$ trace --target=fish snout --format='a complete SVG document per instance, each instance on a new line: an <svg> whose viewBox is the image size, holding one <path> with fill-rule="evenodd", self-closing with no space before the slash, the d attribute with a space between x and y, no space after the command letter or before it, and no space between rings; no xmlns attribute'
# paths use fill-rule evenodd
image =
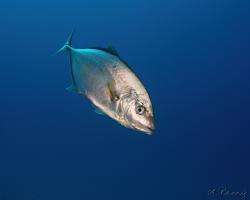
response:
<svg viewBox="0 0 250 200"><path fill-rule="evenodd" d="M150 116L148 119L148 123L147 127L150 132L151 135L152 133L155 129L156 128L155 125L155 121L153 116Z"/></svg>
<svg viewBox="0 0 250 200"><path fill-rule="evenodd" d="M148 121L144 124L138 124L136 128L137 129L149 135L152 135L154 130L155 130L155 124L153 116L148 116L146 121Z"/></svg>

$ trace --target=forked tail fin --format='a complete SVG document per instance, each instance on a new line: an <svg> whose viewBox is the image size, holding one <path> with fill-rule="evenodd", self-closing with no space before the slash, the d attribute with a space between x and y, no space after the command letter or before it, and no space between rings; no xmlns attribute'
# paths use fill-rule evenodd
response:
<svg viewBox="0 0 250 200"><path fill-rule="evenodd" d="M72 59L72 51L70 50L73 50L72 44L72 40L74 32L72 31L70 35L69 35L67 40L63 46L63 47L59 49L56 53L57 54L61 52L67 50L65 51L69 51L70 63L70 67L71 71L72 85L66 89L69 91L73 91L78 92L77 90L76 83L73 72Z"/></svg>
<svg viewBox="0 0 250 200"><path fill-rule="evenodd" d="M72 31L70 35L69 35L67 40L63 46L63 47L59 49L56 53L57 54L61 52L66 50L70 50L72 47L72 40L74 33L74 31Z"/></svg>

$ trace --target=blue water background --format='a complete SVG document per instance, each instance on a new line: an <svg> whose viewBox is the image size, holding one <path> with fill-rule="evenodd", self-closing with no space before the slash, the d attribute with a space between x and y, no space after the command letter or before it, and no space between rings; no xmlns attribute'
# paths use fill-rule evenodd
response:
<svg viewBox="0 0 250 200"><path fill-rule="evenodd" d="M60 1L2 0L0 4L1 45L0 52L0 179L0 199L7 200L21 199L30 200L68 199L73 200L95 199L138 200L150 199L201 200L215 198L207 195L208 189L225 187L233 191L250 191L250 105L250 0L158 0L88 1L84 0ZM107 117L97 115L88 101L80 96L66 92L65 88L70 85L69 59L67 54L53 55L56 50L62 46L72 29L76 29L72 45L79 48L113 45L138 75L149 92L154 106L157 129L152 137L124 128Z"/></svg>

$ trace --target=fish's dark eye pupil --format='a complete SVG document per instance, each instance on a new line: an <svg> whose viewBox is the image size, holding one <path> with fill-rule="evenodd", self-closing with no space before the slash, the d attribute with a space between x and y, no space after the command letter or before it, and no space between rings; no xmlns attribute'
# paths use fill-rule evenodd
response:
<svg viewBox="0 0 250 200"><path fill-rule="evenodd" d="M138 106L136 110L138 114L143 114L145 109L143 108L145 107L139 106L139 108Z"/></svg>

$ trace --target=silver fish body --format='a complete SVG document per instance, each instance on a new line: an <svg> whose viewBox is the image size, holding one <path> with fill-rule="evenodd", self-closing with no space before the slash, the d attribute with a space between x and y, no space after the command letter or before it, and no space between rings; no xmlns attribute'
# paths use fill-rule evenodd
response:
<svg viewBox="0 0 250 200"><path fill-rule="evenodd" d="M141 82L132 70L128 67L126 63L122 61L117 53L114 49L93 48L81 49L76 49L71 46L72 34L71 34L67 42L61 50L68 50L70 54L72 81L72 85L69 89L87 97L96 108L121 124L126 127L141 131L150 134L155 128L153 112L152 106L149 95Z"/></svg>

